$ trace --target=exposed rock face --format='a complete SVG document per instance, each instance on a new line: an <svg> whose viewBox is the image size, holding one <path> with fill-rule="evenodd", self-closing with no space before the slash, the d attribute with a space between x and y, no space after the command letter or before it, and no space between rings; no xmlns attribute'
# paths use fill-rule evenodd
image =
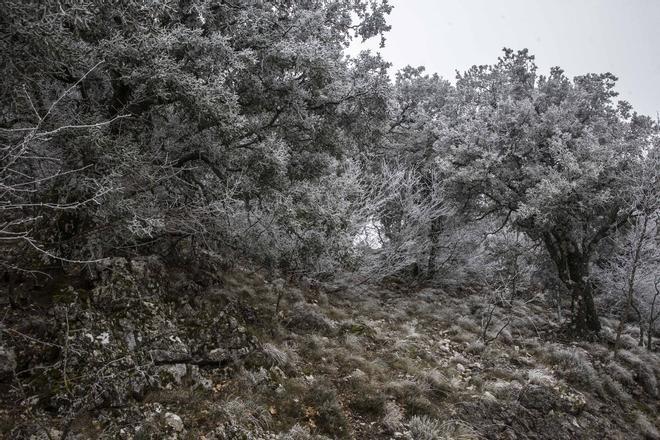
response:
<svg viewBox="0 0 660 440"><path fill-rule="evenodd" d="M16 356L13 349L5 346L0 346L0 378L8 377L12 376L15 370L17 365L16 360Z"/></svg>
<svg viewBox="0 0 660 440"><path fill-rule="evenodd" d="M64 416L76 414L86 408L103 407L124 407L154 391L188 385L201 390L212 390L213 382L207 378L208 369L219 368L230 362L238 361L253 352L259 344L248 331L239 304L226 292L218 291L208 292L188 280L186 287L190 291L182 295L176 274L169 274L158 261L152 258L128 263L125 259L104 260L93 274L95 287L89 291L69 289L47 307L30 312L18 311L6 318L4 324L27 336L10 339L11 345L0 345L0 385L9 386L18 363L22 370L36 372L34 377L25 375L21 379L40 388L24 388L22 392L44 396L29 402L39 407L52 408ZM168 425L177 432L184 428L179 417L173 414L166 418ZM22 397L8 393L0 398L0 405L10 407Z"/></svg>
<svg viewBox="0 0 660 440"><path fill-rule="evenodd" d="M160 372L164 374L169 375L173 382L178 385L182 383L183 378L187 375L187 368L186 364L174 364L172 365L168 365L160 367Z"/></svg>

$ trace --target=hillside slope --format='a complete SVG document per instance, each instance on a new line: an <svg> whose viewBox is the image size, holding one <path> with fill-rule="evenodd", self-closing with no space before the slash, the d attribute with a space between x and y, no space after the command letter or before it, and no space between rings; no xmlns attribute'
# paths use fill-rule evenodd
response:
<svg viewBox="0 0 660 440"><path fill-rule="evenodd" d="M372 439L574 439L615 439L660 438L660 407L657 382L660 377L660 355L638 348L633 334L624 336L625 347L615 358L610 350L615 322L605 319L602 341L563 343L560 328L539 297L529 297L496 310L487 337L488 345L480 340L483 297L477 292L454 292L432 288L408 289L400 285L362 286L345 282L338 286L266 281L259 273L237 270L222 276L200 269L194 274L147 259L129 262L120 259L108 261L81 284L82 274L58 278L43 287L26 282L16 289L29 298L28 304L5 309L0 324L0 437L9 439L108 438L143 439L319 439L323 438Z"/></svg>

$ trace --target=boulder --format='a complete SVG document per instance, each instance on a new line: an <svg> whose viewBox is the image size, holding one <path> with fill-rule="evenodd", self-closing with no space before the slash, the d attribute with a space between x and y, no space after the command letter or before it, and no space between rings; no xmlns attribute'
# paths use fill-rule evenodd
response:
<svg viewBox="0 0 660 440"><path fill-rule="evenodd" d="M166 426L170 428L176 432L180 432L184 430L184 425L181 417L174 413L168 412L164 414L164 422Z"/></svg>

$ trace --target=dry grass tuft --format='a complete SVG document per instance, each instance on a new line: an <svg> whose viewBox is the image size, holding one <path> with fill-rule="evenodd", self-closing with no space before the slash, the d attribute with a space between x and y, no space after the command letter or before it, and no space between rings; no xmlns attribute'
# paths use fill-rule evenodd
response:
<svg viewBox="0 0 660 440"><path fill-rule="evenodd" d="M635 424L639 429L641 434L645 436L646 439L656 440L660 440L660 434L655 426L648 419L645 414L637 411L635 419Z"/></svg>
<svg viewBox="0 0 660 440"><path fill-rule="evenodd" d="M463 329L469 332L474 334L478 334L481 330L479 325L472 316L466 316L468 315L459 317L456 321L456 324Z"/></svg>
<svg viewBox="0 0 660 440"><path fill-rule="evenodd" d="M326 334L333 333L337 326L336 322L327 317L318 306L304 302L298 302L293 305L288 320L288 327L296 331L317 331Z"/></svg>
<svg viewBox="0 0 660 440"><path fill-rule="evenodd" d="M486 344L482 341L481 340L478 340L470 342L465 351L470 354L479 354L483 353L486 348Z"/></svg>
<svg viewBox="0 0 660 440"><path fill-rule="evenodd" d="M585 351L577 348L564 348L556 344L552 344L547 347L545 355L546 360L560 367L561 374L570 382L602 395L604 391L598 374L594 368Z"/></svg>
<svg viewBox="0 0 660 440"><path fill-rule="evenodd" d="M419 381L422 385L424 389L426 389L428 394L435 399L442 400L446 399L452 392L453 388L450 380L437 369L430 369L432 370L424 371L419 377Z"/></svg>
<svg viewBox="0 0 660 440"><path fill-rule="evenodd" d="M237 427L242 429L257 430L263 430L268 428L272 421L271 415L266 408L248 400L236 398L225 403L221 408L222 416L230 426Z"/></svg>
<svg viewBox="0 0 660 440"><path fill-rule="evenodd" d="M442 423L437 420L424 416L413 416L409 422L410 433L415 440L468 440L477 439L478 435L476 431L468 425L460 421L452 420Z"/></svg>
<svg viewBox="0 0 660 440"><path fill-rule="evenodd" d="M385 414L386 396L384 392L375 384L369 381L364 374L358 378L352 379L349 383L351 394L349 405L350 409L362 416L371 418L376 417L380 418Z"/></svg>
<svg viewBox="0 0 660 440"><path fill-rule="evenodd" d="M404 418L403 410L397 403L392 401L387 401L384 406L384 413L382 419L382 423L385 428L390 432L394 432L398 430L402 426Z"/></svg>
<svg viewBox="0 0 660 440"><path fill-rule="evenodd" d="M548 386L554 385L557 381L552 374L552 372L546 369L539 368L539 369L528 370L528 379L529 383L537 385Z"/></svg>
<svg viewBox="0 0 660 440"><path fill-rule="evenodd" d="M604 375L602 379L603 379L603 388L611 397L620 402L629 402L632 398L623 388L621 384L610 377L611 376Z"/></svg>
<svg viewBox="0 0 660 440"><path fill-rule="evenodd" d="M282 433L276 436L276 440L330 440L329 438L321 435L315 435L311 434L309 428L298 425L300 424L296 424L286 433Z"/></svg>
<svg viewBox="0 0 660 440"><path fill-rule="evenodd" d="M628 386L633 386L635 383L634 374L629 370L617 362L613 360L606 365L606 370L610 377L622 384Z"/></svg>
<svg viewBox="0 0 660 440"><path fill-rule="evenodd" d="M658 397L658 385L654 370L655 359L654 357L650 357L644 360L638 355L628 350L622 350L618 352L618 357L635 370L636 380L648 394L654 397ZM652 363L647 362L651 360Z"/></svg>
<svg viewBox="0 0 660 440"><path fill-rule="evenodd" d="M289 361L289 357L287 353L279 348L273 344L269 343L265 343L262 348L262 351L268 363L272 366L276 366L283 367L287 365Z"/></svg>
<svg viewBox="0 0 660 440"><path fill-rule="evenodd" d="M501 400L510 401L517 400L521 393L523 389L523 387L521 383L517 381L496 380L484 384L483 388L488 391L496 397Z"/></svg>

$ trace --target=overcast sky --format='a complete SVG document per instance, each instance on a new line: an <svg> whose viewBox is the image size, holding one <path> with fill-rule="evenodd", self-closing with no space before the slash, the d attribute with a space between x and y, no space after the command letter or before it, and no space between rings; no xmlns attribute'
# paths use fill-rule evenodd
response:
<svg viewBox="0 0 660 440"><path fill-rule="evenodd" d="M394 7L389 19L392 29L387 35L386 48L378 49L378 42L374 39L359 47L381 50L385 59L393 63L395 69L408 65L425 66L428 72L436 72L446 79L454 80L456 70L464 71L473 64L494 64L504 46L515 49L528 48L536 57L536 62L541 73L548 73L551 66L560 66L571 76L592 72L611 72L619 78L618 86L619 98L628 100L638 112L654 116L660 109L660 0L389 0ZM350 52L358 50L355 44Z"/></svg>

